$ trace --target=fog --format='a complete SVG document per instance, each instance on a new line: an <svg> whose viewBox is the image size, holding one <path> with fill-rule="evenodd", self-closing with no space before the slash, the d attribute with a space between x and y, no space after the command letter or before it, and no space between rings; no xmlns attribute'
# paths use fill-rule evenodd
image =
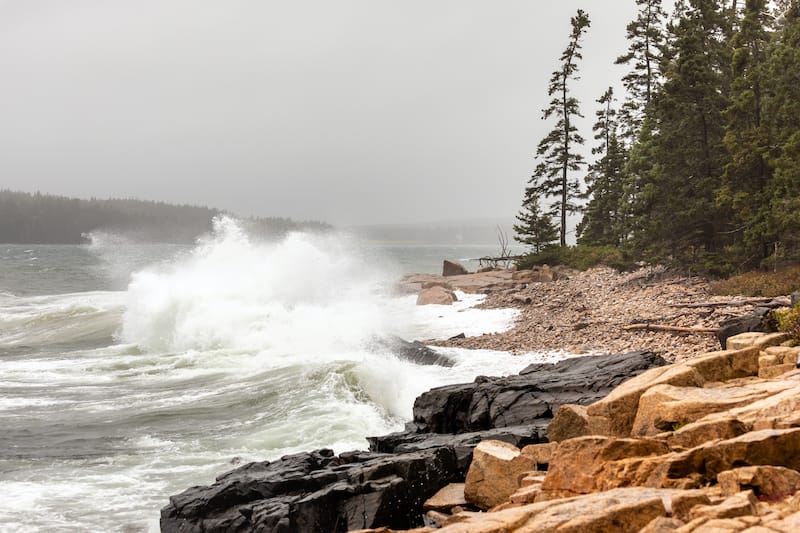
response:
<svg viewBox="0 0 800 533"><path fill-rule="evenodd" d="M626 49L625 26L635 14L634 0L606 2L459 1L313 0L298 1L118 0L0 0L0 188L87 197L127 197L214 206L248 216L277 216L322 220L341 225L513 217L519 209L525 185L533 169L536 144L552 125L539 117L547 103L546 84L568 39L570 18L579 7L587 10L593 23L585 41L582 77L575 91L582 102L584 136L590 139L596 99L622 75L612 60Z"/></svg>

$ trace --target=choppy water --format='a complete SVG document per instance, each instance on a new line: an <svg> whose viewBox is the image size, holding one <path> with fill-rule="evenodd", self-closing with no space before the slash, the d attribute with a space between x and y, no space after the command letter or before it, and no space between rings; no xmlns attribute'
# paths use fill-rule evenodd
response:
<svg viewBox="0 0 800 533"><path fill-rule="evenodd" d="M466 246L440 249L434 262L435 247L370 247L339 236L291 235L277 244L252 243L230 219L219 220L215 234L193 246L134 244L103 234L86 246L0 246L0 531L158 531L158 515L168 496L192 485L209 483L218 475L242 462L276 458L286 453L321 447L342 451L367 447L364 437L398 430L411 415L414 397L433 386L471 380L477 375L515 372L531 362L562 358L561 354L510 355L500 352L445 350L458 364L451 368L417 366L377 350L370 341L376 335L397 334L411 340L503 330L515 317L513 310L480 311L471 308L481 297L465 295L455 307L414 306L414 296L393 297L389 289L400 272L437 269L442 256L464 259L491 253L491 249Z"/></svg>

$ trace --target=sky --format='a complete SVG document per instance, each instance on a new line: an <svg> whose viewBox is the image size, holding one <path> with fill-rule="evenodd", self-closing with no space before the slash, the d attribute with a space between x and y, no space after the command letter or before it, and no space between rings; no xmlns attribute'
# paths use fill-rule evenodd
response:
<svg viewBox="0 0 800 533"><path fill-rule="evenodd" d="M124 197L213 206L248 216L282 216L348 225L513 217L519 210L525 186L535 166L535 146L553 125L540 118L547 101L547 81L568 41L570 18L581 7L591 18L575 93L582 102L582 134L590 140L596 99L626 71L612 62L626 50L625 26L635 15L635 0L588 1L498 0L135 0L0 0L0 188L81 197Z"/></svg>

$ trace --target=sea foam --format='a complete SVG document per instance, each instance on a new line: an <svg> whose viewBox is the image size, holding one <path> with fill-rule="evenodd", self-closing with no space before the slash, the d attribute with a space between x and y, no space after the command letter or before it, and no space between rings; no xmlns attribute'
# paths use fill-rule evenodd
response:
<svg viewBox="0 0 800 533"><path fill-rule="evenodd" d="M203 239L193 251L170 264L149 268L133 274L129 287L121 337L125 342L136 343L150 350L173 351L222 349L256 351L274 357L305 352L317 354L341 352L343 347L355 347L368 336L384 328L384 314L379 311L380 292L386 280L355 260L337 237L294 233L277 243L253 243L232 218L222 217L215 220L213 235Z"/></svg>

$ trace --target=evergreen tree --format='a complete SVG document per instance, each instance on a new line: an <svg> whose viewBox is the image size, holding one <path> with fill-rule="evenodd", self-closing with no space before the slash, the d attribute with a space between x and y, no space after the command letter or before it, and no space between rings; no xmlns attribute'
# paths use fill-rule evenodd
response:
<svg viewBox="0 0 800 533"><path fill-rule="evenodd" d="M521 211L516 217L520 224L512 226L515 232L515 240L523 244L531 246L531 250L537 254L547 247L551 245L558 239L559 235L558 230L554 224L551 217L541 212L538 195L528 187Z"/></svg>
<svg viewBox="0 0 800 533"><path fill-rule="evenodd" d="M566 214L577 212L577 206L573 201L580 191L577 179L570 177L570 173L579 170L584 163L584 159L576 148L584 142L574 123L575 117L581 117L578 100L570 94L570 83L578 79L577 63L581 58L581 39L591 23L585 11L579 10L575 16L571 18L572 29L568 45L560 57L561 64L559 69L553 72L548 85L548 95L552 98L548 107L543 110L543 120L555 116L557 120L555 127L539 143L537 149L537 157L539 161L529 182L533 185L527 189L523 207L534 204L529 198L551 196L558 198L550 207L549 214L560 218L560 246L566 246Z"/></svg>
<svg viewBox="0 0 800 533"><path fill-rule="evenodd" d="M624 136L629 143L634 141L642 122L644 113L660 84L659 64L665 41L664 26L666 15L662 7L662 0L636 0L639 9L636 19L630 22L626 28L629 45L628 51L616 59L616 64L631 65L631 71L621 78L630 98L623 104L621 111Z"/></svg>
<svg viewBox="0 0 800 533"><path fill-rule="evenodd" d="M609 87L605 93L596 101L602 106L596 113L597 120L593 127L594 137L600 144L592 149L592 153L600 157L589 167L589 172L585 179L587 190L584 197L590 199L583 210L583 218L577 229L579 244L617 245L621 242L620 211L622 199L622 179L625 162L625 150L618 137L617 112L613 105L613 88Z"/></svg>
<svg viewBox="0 0 800 533"><path fill-rule="evenodd" d="M723 110L728 106L726 81L730 62L726 37L727 20L718 0L678 0L676 7L677 21L668 26L671 38L662 65L665 81L651 101L647 115L651 123L646 146L639 147L633 170L640 171L638 188L645 197L634 199L634 226L638 227L635 243L638 250L654 259L671 258L681 263L697 264L720 250L720 231L722 221L715 202L726 154L722 140L724 132ZM648 160L641 160L641 154L647 154ZM641 165L643 170L636 169L636 164Z"/></svg>
<svg viewBox="0 0 800 533"><path fill-rule="evenodd" d="M731 253L736 254L731 259L740 265L757 266L758 262L769 254L764 224L758 222L762 205L765 201L765 187L771 178L772 170L767 161L770 144L769 128L763 119L764 107L764 82L767 50L770 40L770 29L773 23L767 0L746 0L743 15L737 31L732 38L732 76L730 104L725 112L726 128L724 139L730 158L724 170L723 181L718 198L718 204L727 214L727 234L731 235Z"/></svg>
<svg viewBox="0 0 800 533"><path fill-rule="evenodd" d="M764 119L769 130L769 144L772 148L766 155L767 161L773 169L773 175L766 184L763 200L760 204L760 210L756 217L756 229L762 237L765 247L778 257L800 258L800 167L800 83L797 76L800 71L800 2L794 0L783 6L784 12L778 37L770 52L766 70L764 98Z"/></svg>

